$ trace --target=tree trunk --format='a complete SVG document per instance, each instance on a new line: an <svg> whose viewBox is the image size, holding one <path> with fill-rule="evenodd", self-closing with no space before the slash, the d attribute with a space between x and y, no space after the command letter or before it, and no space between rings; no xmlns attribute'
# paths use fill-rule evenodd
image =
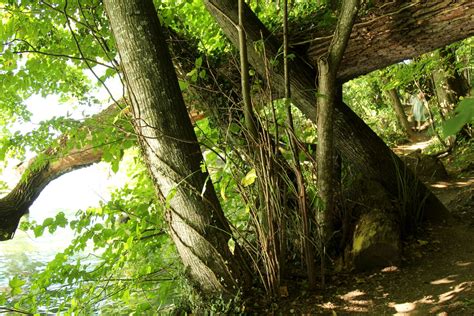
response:
<svg viewBox="0 0 474 316"><path fill-rule="evenodd" d="M368 126L344 103L340 102L335 106L334 123L335 143L341 154L346 160L351 162L368 177L380 182L386 189L396 197L400 197L398 178L399 171L405 169L404 164ZM316 71L295 53L295 57L289 65L291 82L292 100L307 118L316 123L316 93L315 85ZM264 26L247 6L244 13L245 23L244 23L247 36L248 52L249 61L263 77L266 71L261 50L261 39L264 38L266 55L270 60L279 54L280 43ZM238 37L234 24L237 20L237 6L235 2L230 0L206 0L206 6L219 24L224 32L236 46L238 42ZM421 188L420 202L426 194L426 218L434 220L442 220L448 215L448 211L436 197L420 182L416 178L410 171L407 176L410 183L418 183ZM273 79L272 84L276 91L284 91L284 80L282 62L272 68L269 77ZM343 62L340 69L347 67Z"/></svg>
<svg viewBox="0 0 474 316"><path fill-rule="evenodd" d="M375 7L367 15L356 22L338 74L339 79L345 81L404 60L409 59L445 46L473 35L474 31L474 2L470 0L459 0L455 1L441 0L420 1L416 0L404 1L397 0L385 4L379 8ZM309 26L305 31L303 23L298 23L298 29L303 29L303 32L298 32L292 39L292 46L299 51L305 51L304 57L315 67L320 56L324 55L331 40L333 29L312 28ZM309 23L314 23L313 19L308 19Z"/></svg>
<svg viewBox="0 0 474 316"><path fill-rule="evenodd" d="M469 90L464 78L456 72L454 64L456 60L454 51L451 51L445 48L439 50L439 62L443 66L433 72L432 75L441 115L444 119L453 110L458 101L460 96L465 96Z"/></svg>
<svg viewBox="0 0 474 316"><path fill-rule="evenodd" d="M182 97L173 65L161 29L160 23L152 1L128 0L106 0L104 2L121 59L134 117L134 127L138 135L140 145L158 194L167 208L167 217L170 233L190 277L204 294L214 294L233 295L250 280L246 263L238 246L231 250L228 243L233 239L231 230L221 208L208 173L200 171L203 158Z"/></svg>
<svg viewBox="0 0 474 316"><path fill-rule="evenodd" d="M319 195L323 203L323 208L318 211L323 213L323 220L318 219L319 226L321 230L322 254L321 263L322 281L322 285L325 286L325 259L326 247L329 247L329 243L334 231L335 205L334 183L335 179L334 170L335 172L334 159L335 154L334 145L334 131L333 122L335 104L342 101L337 99L338 93L338 89L343 87L338 85L336 79L338 68L344 54L352 27L359 8L360 0L343 0L335 32L327 53L319 58L318 63L319 72L318 79L317 115L318 137L318 144L316 153L318 166L317 171L317 180Z"/></svg>
<svg viewBox="0 0 474 316"><path fill-rule="evenodd" d="M386 92L391 102L391 104L395 112L398 121L401 127L407 136L411 139L414 137L414 134L409 123L402 104L400 100L399 94L395 88L392 88Z"/></svg>

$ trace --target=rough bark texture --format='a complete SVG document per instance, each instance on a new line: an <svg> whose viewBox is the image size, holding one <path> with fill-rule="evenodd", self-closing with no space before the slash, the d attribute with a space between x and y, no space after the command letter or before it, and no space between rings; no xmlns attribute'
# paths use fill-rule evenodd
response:
<svg viewBox="0 0 474 316"><path fill-rule="evenodd" d="M338 18L336 29L327 53L319 58L318 63L318 71L319 69L318 82L317 115L318 137L318 144L316 152L318 167L317 172L317 176L319 195L324 205L324 220L318 220L319 224L322 229L323 242L326 246L334 231L333 222L335 205L333 185L334 187L334 157L335 153L334 146L334 128L333 124L334 116L334 110L336 103L341 102L342 98L337 100L338 85L336 79L336 75L342 58L344 54L352 27L359 8L360 2L356 0L344 0L342 4L341 12Z"/></svg>
<svg viewBox="0 0 474 316"><path fill-rule="evenodd" d="M449 112L454 108L455 102L455 96L449 89L447 82L447 77L444 69L439 69L432 72L432 77L438 102L440 113L443 119L445 119Z"/></svg>
<svg viewBox="0 0 474 316"><path fill-rule="evenodd" d="M432 76L441 116L445 119L454 108L461 96L465 96L469 91L469 85L463 77L455 71L455 65L456 61L455 52L446 48L444 48L439 50L439 60L441 67L432 72Z"/></svg>
<svg viewBox="0 0 474 316"><path fill-rule="evenodd" d="M104 2L121 60L131 101L134 119L134 127L139 137L139 142L150 173L159 195L168 206L167 216L170 232L189 275L199 289L206 294L235 294L242 285L249 280L245 264L238 245L232 253L227 242L232 238L232 233L222 211L208 173L201 171L202 155L182 98L177 79L152 0L106 0Z"/></svg>
<svg viewBox="0 0 474 316"><path fill-rule="evenodd" d="M336 146L344 158L352 163L369 178L379 181L391 193L395 196L400 196L397 183L397 176L398 170L405 170L404 164L386 145L348 106L341 102L336 105L334 116L334 133ZM289 65L291 82L292 98L295 104L306 116L314 122L316 121L316 96L314 83L316 76L316 71L302 59L297 56ZM249 61L260 74L266 74L261 49L262 44L261 39L265 39L264 43L267 57L272 58L278 55L280 44L274 36L267 30L250 9L246 8L244 15L247 36ZM237 6L235 2L230 0L206 0L206 6L229 38L236 45L238 41L237 31L231 21L237 21ZM423 184L419 183L422 189L420 194L429 196L426 200L426 217L435 220L441 220L449 213L441 203ZM276 91L284 91L283 67L279 64L272 68L269 77L273 79L272 83ZM410 172L408 176L410 181L418 181ZM353 68L351 74L362 74ZM388 66L377 63L374 67ZM347 69L343 62L340 69ZM471 32L464 32L465 37ZM435 41L432 37L429 41Z"/></svg>
<svg viewBox="0 0 474 316"><path fill-rule="evenodd" d="M386 92L391 102L391 104L395 112L398 121L403 130L408 137L411 138L415 135L414 134L409 123L402 104L398 93L396 89L392 88Z"/></svg>
<svg viewBox="0 0 474 316"><path fill-rule="evenodd" d="M355 24L338 74L338 78L345 81L366 73L433 50L463 39L474 34L474 2L470 0L453 0L407 1L395 0L379 8L375 8ZM316 66L318 58L326 53L328 47L332 37L332 30L324 30L318 29L313 32L307 29L302 35L293 39L293 45L303 42L307 45L305 56L313 66Z"/></svg>

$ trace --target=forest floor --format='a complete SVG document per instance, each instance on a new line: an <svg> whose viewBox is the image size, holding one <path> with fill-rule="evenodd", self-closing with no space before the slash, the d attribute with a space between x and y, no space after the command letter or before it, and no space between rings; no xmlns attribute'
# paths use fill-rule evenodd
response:
<svg viewBox="0 0 474 316"><path fill-rule="evenodd" d="M288 286L289 296L275 306L276 314L317 315L352 315L356 314L381 315L474 315L474 163L474 153L472 149L462 152L455 152L443 162L449 172L449 180L427 183L438 197L449 209L452 217L447 223L441 226L429 225L415 237L405 242L401 266L394 266L367 273L352 273L328 275L327 287L313 292L304 292L297 283ZM397 148L397 154L406 154L429 145L430 140L422 137L416 142ZM463 167L451 162L465 154Z"/></svg>

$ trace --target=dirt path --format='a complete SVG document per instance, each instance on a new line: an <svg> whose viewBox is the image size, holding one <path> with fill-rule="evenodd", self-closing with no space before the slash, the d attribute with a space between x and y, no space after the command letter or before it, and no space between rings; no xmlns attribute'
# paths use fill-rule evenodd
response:
<svg viewBox="0 0 474 316"><path fill-rule="evenodd" d="M474 171L465 178L429 183L435 193L451 212L453 218L446 226L429 226L415 238L405 243L402 265L390 267L369 273L352 273L344 275L338 274L328 281L330 286L315 293L302 293L297 297L288 298L278 310L284 310L284 314L313 315L352 315L356 314L375 315L474 315ZM397 149L399 153L405 154L424 147L429 140L421 139L418 143L407 145ZM301 290L294 287L295 294Z"/></svg>
<svg viewBox="0 0 474 316"><path fill-rule="evenodd" d="M326 315L351 315L355 314L382 315L426 315L430 314L445 315L474 315L474 229L473 222L465 224L455 220L448 225L443 227L432 226L415 239L406 244L403 264L399 267L390 267L370 273L339 275L328 282L332 285L317 294L307 294L291 302L296 304L286 310L295 314ZM473 187L471 183L471 197Z"/></svg>

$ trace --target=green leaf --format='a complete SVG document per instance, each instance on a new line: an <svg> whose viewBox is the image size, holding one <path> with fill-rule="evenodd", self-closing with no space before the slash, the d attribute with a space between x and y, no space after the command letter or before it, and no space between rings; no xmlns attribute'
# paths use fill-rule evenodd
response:
<svg viewBox="0 0 474 316"><path fill-rule="evenodd" d="M68 223L68 221L63 212L59 212L56 216L55 221L57 226L63 227L64 228Z"/></svg>
<svg viewBox="0 0 474 316"><path fill-rule="evenodd" d="M200 68L202 65L202 61L203 63L202 57L200 57L196 59L195 64L196 68Z"/></svg>
<svg viewBox="0 0 474 316"><path fill-rule="evenodd" d="M11 294L13 295L17 295L22 293L21 287L26 283L26 281L21 279L17 276L15 276L9 281L9 285L11 289Z"/></svg>
<svg viewBox="0 0 474 316"><path fill-rule="evenodd" d="M189 83L185 81L181 80L178 81L179 85L181 91L186 91L188 89L189 85Z"/></svg>
<svg viewBox="0 0 474 316"><path fill-rule="evenodd" d="M35 227L34 228L33 230L35 237L39 237L43 235L44 229L46 227L39 225Z"/></svg>
<svg viewBox="0 0 474 316"><path fill-rule="evenodd" d="M177 192L177 188L172 188L174 189L171 189L166 197L166 208L169 208L170 206L170 202L176 194Z"/></svg>
<svg viewBox="0 0 474 316"><path fill-rule="evenodd" d="M222 201L227 201L226 190L227 185L223 185L223 183L220 188L220 192L221 198L224 200Z"/></svg>
<svg viewBox="0 0 474 316"><path fill-rule="evenodd" d="M247 187L253 184L255 181L257 177L255 168L251 169L241 181L241 184L245 187Z"/></svg>
<svg viewBox="0 0 474 316"><path fill-rule="evenodd" d="M235 246L235 240L234 242L233 238L231 238L228 240L228 244L229 250L230 250L232 254L234 254Z"/></svg>
<svg viewBox="0 0 474 316"><path fill-rule="evenodd" d="M119 160L116 159L111 162L111 168L113 172L113 173L117 173L119 169L120 164L120 160Z"/></svg>
<svg viewBox="0 0 474 316"><path fill-rule="evenodd" d="M49 225L53 224L54 220L53 218L46 218L43 223L42 226L46 227L47 226L51 226Z"/></svg>
<svg viewBox="0 0 474 316"><path fill-rule="evenodd" d="M127 289L123 292L122 299L125 303L128 303L130 300L130 293L129 289Z"/></svg>
<svg viewBox="0 0 474 316"><path fill-rule="evenodd" d="M462 128L466 124L474 122L474 98L472 97L470 98L466 98L459 102L458 106L456 108L456 115L445 122L443 126L443 134L445 137L457 134Z"/></svg>

